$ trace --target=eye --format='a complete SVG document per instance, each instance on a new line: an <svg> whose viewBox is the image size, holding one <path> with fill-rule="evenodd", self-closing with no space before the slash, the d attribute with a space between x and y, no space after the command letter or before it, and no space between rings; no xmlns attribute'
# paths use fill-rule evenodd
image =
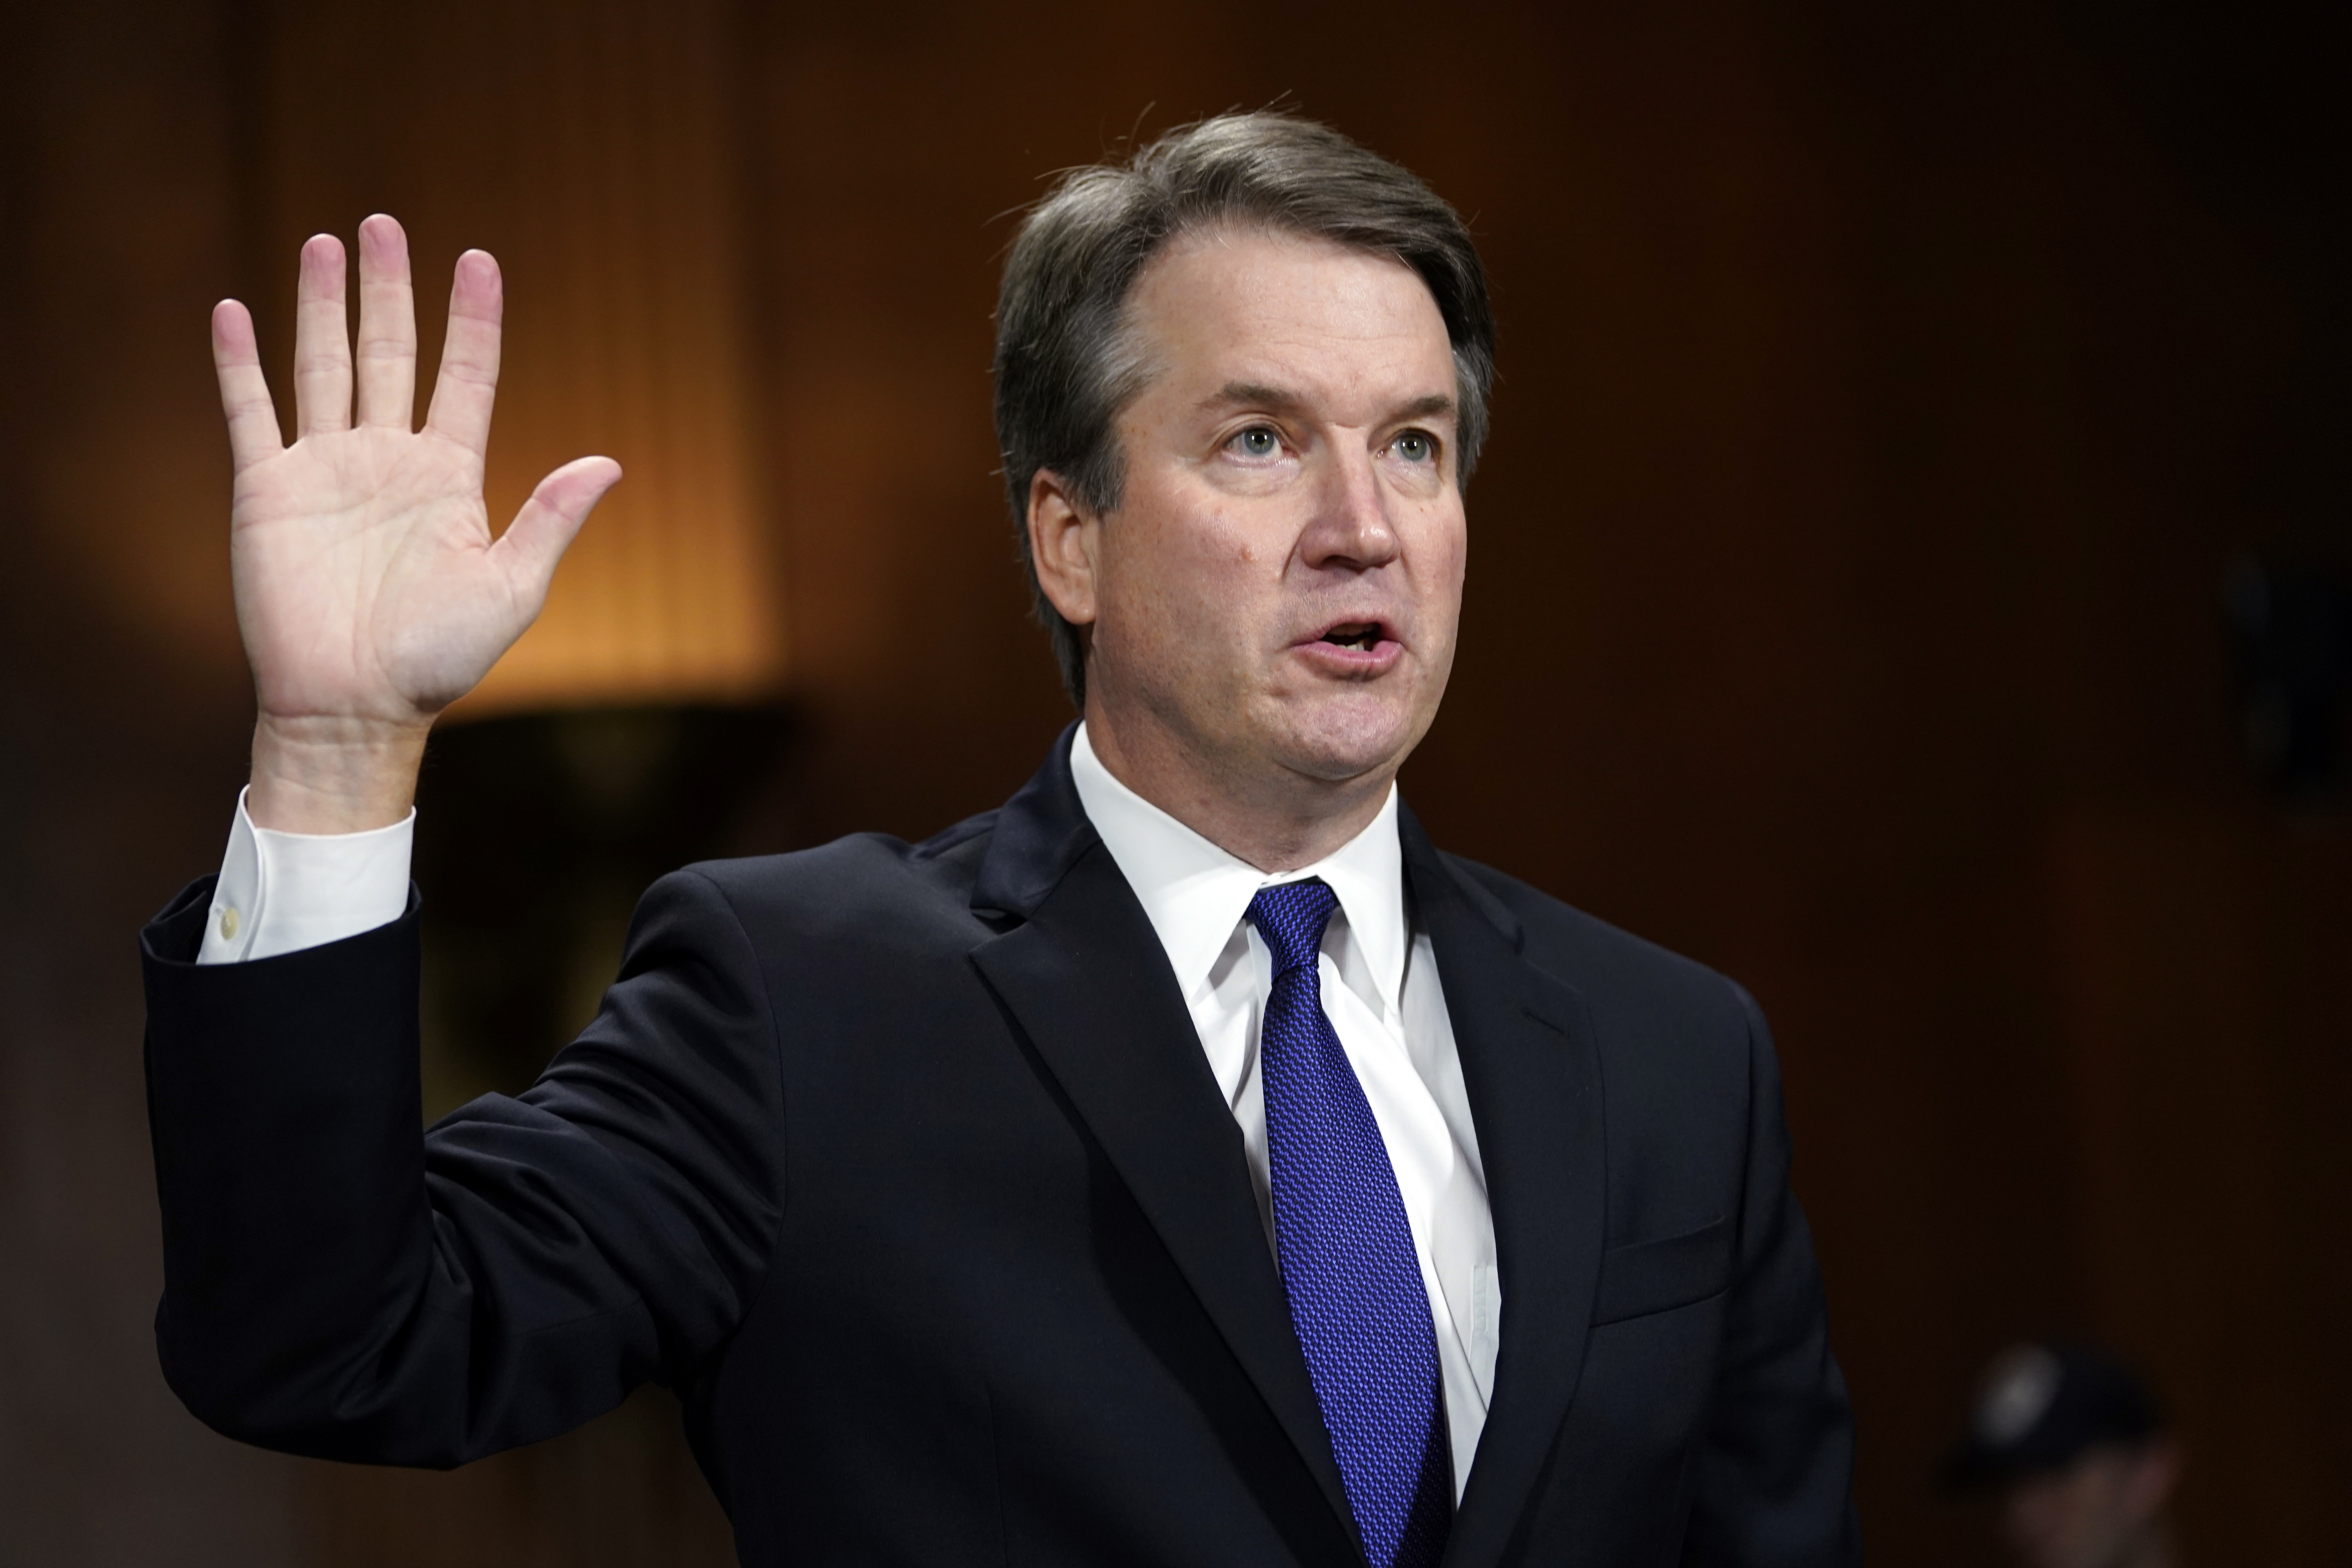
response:
<svg viewBox="0 0 2352 1568"><path fill-rule="evenodd" d="M1277 455L1281 448L1281 439L1278 433L1269 426L1261 425L1251 426L1237 433L1228 443L1229 447L1240 455L1256 458L1269 458Z"/></svg>
<svg viewBox="0 0 2352 1568"><path fill-rule="evenodd" d="M1408 463L1419 464L1433 461L1437 451L1433 438L1424 432L1409 430L1400 434L1391 442L1391 451Z"/></svg>

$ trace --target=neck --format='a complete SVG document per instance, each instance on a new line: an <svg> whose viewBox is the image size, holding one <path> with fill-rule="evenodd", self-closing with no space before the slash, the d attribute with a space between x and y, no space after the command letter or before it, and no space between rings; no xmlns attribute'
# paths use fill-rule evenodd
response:
<svg viewBox="0 0 2352 1568"><path fill-rule="evenodd" d="M1277 766L1258 770L1219 766L1184 747L1155 725L1123 725L1107 714L1090 692L1086 712L1088 741L1108 773L1139 795L1237 858L1263 872L1280 874L1318 862L1349 843L1376 818L1387 799L1398 769L1393 763L1341 780L1324 779Z"/></svg>

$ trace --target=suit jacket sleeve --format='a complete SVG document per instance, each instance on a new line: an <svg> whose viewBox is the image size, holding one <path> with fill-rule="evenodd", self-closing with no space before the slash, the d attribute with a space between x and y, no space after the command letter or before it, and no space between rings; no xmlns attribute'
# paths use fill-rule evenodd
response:
<svg viewBox="0 0 2352 1568"><path fill-rule="evenodd" d="M687 1378L722 1344L759 1289L779 1220L781 1112L775 1023L751 945L718 886L690 870L664 879L640 902L618 977L595 1020L523 1096L481 1098L424 1131L419 1110L417 900L398 922L340 942L237 965L194 964L210 881L190 888L143 934L150 1108L163 1227L166 1282L156 1327L165 1377L192 1411L224 1434L271 1447L340 1459L444 1467L563 1431L615 1405L640 1381Z"/></svg>
<svg viewBox="0 0 2352 1568"><path fill-rule="evenodd" d="M1716 1393L1697 1461L1696 1495L1684 1554L1685 1564L1747 1568L1859 1563L1859 1528L1850 1497L1854 1449L1852 1412L1843 1379L1828 1346L1825 1308L1810 1230L1790 1187L1790 1151L1777 1058L1764 1018L1752 998L1738 991L1748 1030L1750 1114L1745 1189L1738 1220L1733 1280Z"/></svg>

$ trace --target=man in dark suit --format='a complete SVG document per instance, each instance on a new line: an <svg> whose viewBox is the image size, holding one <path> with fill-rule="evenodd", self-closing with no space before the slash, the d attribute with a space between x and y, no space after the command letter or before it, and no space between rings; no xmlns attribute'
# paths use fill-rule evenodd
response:
<svg viewBox="0 0 2352 1568"><path fill-rule="evenodd" d="M411 795L427 726L529 624L564 544L619 469L601 458L559 468L494 542L478 496L498 350L499 277L478 252L459 261L445 361L425 429L408 429L415 346L404 240L388 218L362 225L358 371L343 334L341 249L323 237L305 247L296 375L300 439L282 447L244 310L220 307L215 340L237 465L232 559L259 700L253 772L220 878L184 892L146 932L150 1081L167 1254L158 1339L171 1384L205 1421L247 1441L346 1459L444 1466L565 1430L657 1377L681 1391L693 1443L750 1563L1842 1563L1855 1561L1850 1421L1805 1225L1790 1193L1777 1070L1761 1016L1735 984L1431 845L1395 793L1396 771L1432 721L1451 666L1467 542L1461 491L1484 429L1493 339L1479 260L1454 214L1411 175L1312 123L1263 114L1216 119L1066 182L1024 223L999 308L998 426L1033 583L1082 716L1013 800L919 845L866 836L796 855L688 868L647 893L601 1015L526 1095L480 1099L419 1136Z"/></svg>

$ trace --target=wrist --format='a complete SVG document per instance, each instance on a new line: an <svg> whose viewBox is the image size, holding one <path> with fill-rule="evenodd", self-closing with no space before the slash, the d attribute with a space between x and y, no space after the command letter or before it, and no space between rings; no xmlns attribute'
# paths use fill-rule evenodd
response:
<svg viewBox="0 0 2352 1568"><path fill-rule="evenodd" d="M264 713L256 722L247 811L256 826L299 834L347 834L383 827L404 819L411 809L430 723L323 717L280 719Z"/></svg>

